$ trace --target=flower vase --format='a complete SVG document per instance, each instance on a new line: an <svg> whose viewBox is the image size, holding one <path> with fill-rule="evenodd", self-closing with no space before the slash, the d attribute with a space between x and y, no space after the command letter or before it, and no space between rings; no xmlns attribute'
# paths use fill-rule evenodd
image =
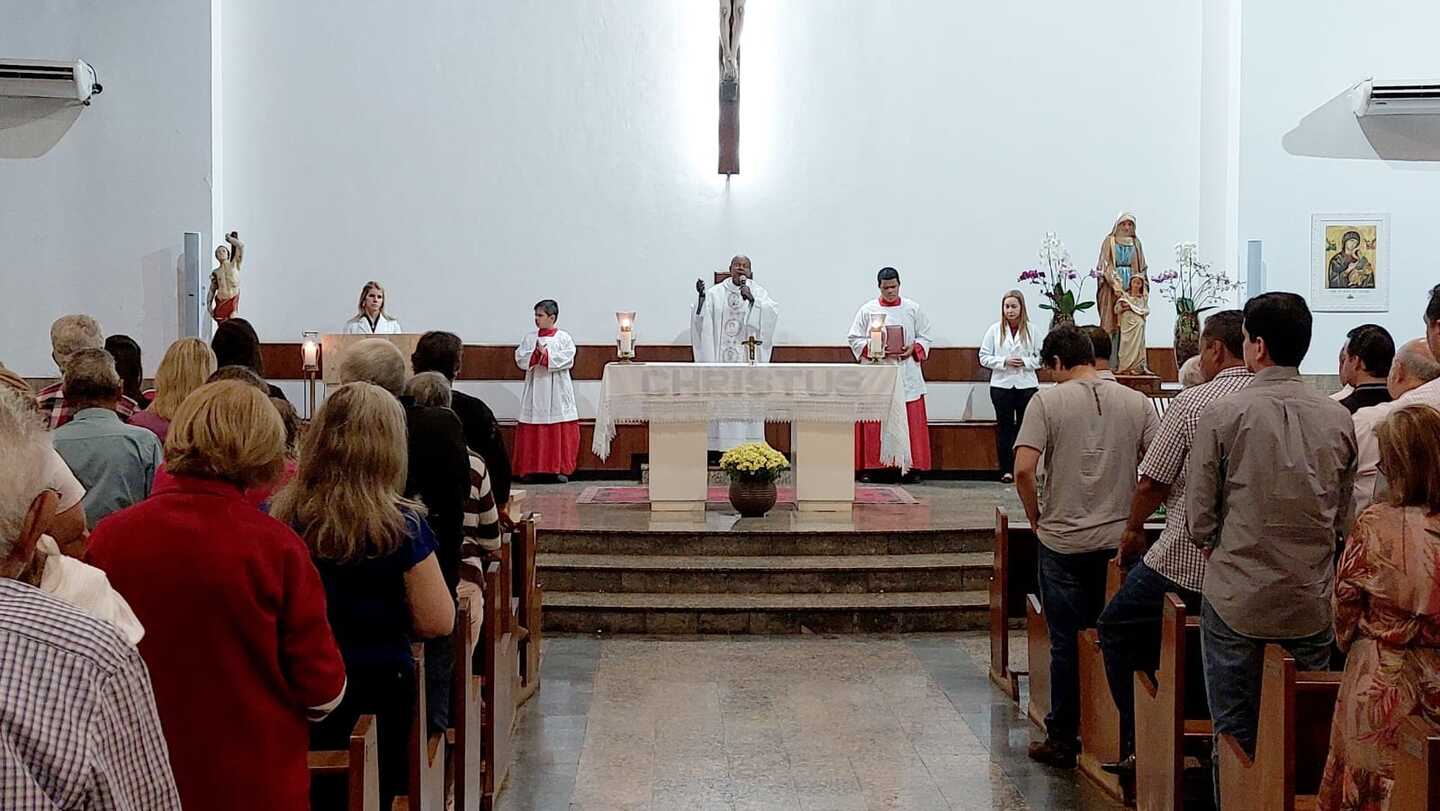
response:
<svg viewBox="0 0 1440 811"><path fill-rule="evenodd" d="M777 499L777 488L774 480L743 478L732 478L729 491L729 498L732 505L742 517L762 517L775 506Z"/></svg>
<svg viewBox="0 0 1440 811"><path fill-rule="evenodd" d="M1174 329L1174 341L1173 345L1177 366L1182 366L1189 359L1199 354L1199 338L1200 330L1198 313L1193 310L1187 309L1177 311Z"/></svg>

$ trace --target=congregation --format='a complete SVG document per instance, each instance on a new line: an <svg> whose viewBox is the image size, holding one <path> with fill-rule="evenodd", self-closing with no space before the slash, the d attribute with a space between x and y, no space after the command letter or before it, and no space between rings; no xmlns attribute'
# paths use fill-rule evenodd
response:
<svg viewBox="0 0 1440 811"><path fill-rule="evenodd" d="M143 389L139 347L126 336L105 336L95 318L71 314L55 321L49 337L60 380L38 392L0 365L0 455L9 460L0 491L0 658L18 675L0 695L6 723L40 745L0 757L4 807L28 807L41 796L64 808L292 808L310 803L307 751L343 748L362 716L377 718L380 795L386 806L416 779L405 754L417 728L442 733L452 725L457 605L486 599L460 572L502 546L514 472L494 414L482 400L453 389L464 346L454 333L425 332L410 359L385 338L360 339L343 355L338 380L307 425L265 375L257 332L241 318L223 320L210 343L187 337L167 347L150 390ZM1127 780L1136 775L1133 673L1156 671L1166 595L1175 594L1200 621L1204 678L1217 750L1226 735L1254 754L1266 645L1281 645L1304 671L1343 669L1318 808L1382 807L1391 787L1395 730L1411 715L1439 724L1440 618L1440 286L1424 310L1425 335L1399 344L1376 324L1352 329L1340 354L1341 393L1327 398L1298 373L1311 344L1311 312L1302 296L1269 292L1204 319L1194 377L1161 415L1111 371L1113 330L1060 325L1036 341L1019 291L1009 291L980 351L1000 418L1002 473L1014 483L1039 542L1039 588L1050 639L1050 711L1030 757L1052 767L1075 767L1081 733L1077 635L1096 627L1120 724L1120 759L1103 767ZM565 369L574 343L552 342L558 307L549 299L536 305L537 330L515 353L521 368ZM899 295L899 272L885 268L876 305L906 311L920 420L923 416L924 314ZM553 424L535 420L535 440L574 457L573 416ZM857 468L873 465L874 438L857 432ZM1106 600L1106 571L1117 559L1126 572L1118 592ZM1144 527L1163 508L1165 528L1151 544ZM367 296L380 324L383 290L371 282ZM427 712L417 719L411 697L421 692ZM851 335L858 358L866 355L863 334ZM414 660L411 643L425 642L423 662ZM558 401L565 386L541 381Z"/></svg>

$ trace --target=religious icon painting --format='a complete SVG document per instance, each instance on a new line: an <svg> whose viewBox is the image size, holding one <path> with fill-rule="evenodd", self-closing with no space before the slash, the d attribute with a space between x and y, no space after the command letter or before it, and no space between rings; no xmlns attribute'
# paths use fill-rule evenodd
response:
<svg viewBox="0 0 1440 811"><path fill-rule="evenodd" d="M1311 308L1316 311L1344 312L1387 311L1390 274L1389 259L1389 214L1313 214L1312 218L1311 279Z"/></svg>

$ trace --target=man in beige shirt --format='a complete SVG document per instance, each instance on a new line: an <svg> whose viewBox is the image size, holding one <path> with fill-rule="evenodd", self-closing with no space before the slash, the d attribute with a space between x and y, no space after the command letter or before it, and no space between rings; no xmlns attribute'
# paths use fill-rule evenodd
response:
<svg viewBox="0 0 1440 811"><path fill-rule="evenodd" d="M1349 524L1357 454L1353 425L1348 410L1301 379L1298 368L1311 342L1312 318L1304 299L1292 293L1267 293L1250 299L1244 309L1245 363L1256 374L1250 385L1210 405L1200 417L1190 459L1186 509L1191 539L1208 556L1202 590L1201 623L1204 672L1216 741L1227 732L1253 754L1265 645L1274 642L1287 648L1303 671L1328 669L1333 636L1331 597L1334 553Z"/></svg>
<svg viewBox="0 0 1440 811"><path fill-rule="evenodd" d="M1015 443L1015 486L1040 543L1039 574L1041 597L1051 642L1051 711L1046 719L1046 741L1031 744L1029 757L1053 767L1074 768L1078 751L1079 700L1078 633L1094 625L1104 605L1106 570L1124 533L1139 464L1159 422L1145 396L1111 380L1102 379L1095 367L1096 353L1090 338L1079 328L1064 325L1049 332L1040 351L1041 364L1053 372L1058 385L1040 390L1031 400ZM1036 468L1043 453L1046 472L1044 498L1037 491Z"/></svg>

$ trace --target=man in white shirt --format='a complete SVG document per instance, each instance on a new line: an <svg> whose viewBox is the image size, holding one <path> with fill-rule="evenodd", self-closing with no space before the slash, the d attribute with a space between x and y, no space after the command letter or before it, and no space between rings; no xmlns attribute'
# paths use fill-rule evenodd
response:
<svg viewBox="0 0 1440 811"><path fill-rule="evenodd" d="M1374 501L1378 475L1379 452L1376 428L1393 412L1408 405L1423 404L1440 409L1440 364L1432 354L1425 338L1419 338L1407 342L1397 351L1391 364L1387 385L1392 401L1360 409L1354 413L1353 419L1357 445L1357 472L1354 485L1354 508L1351 516L1356 516Z"/></svg>
<svg viewBox="0 0 1440 811"><path fill-rule="evenodd" d="M916 301L900 297L900 275L894 267L884 267L876 274L881 296L863 304L857 312L848 336L850 347L858 360L869 359L869 323L872 315L884 314L886 327L899 326L902 330L902 348L895 358L900 364L905 394L911 453L911 479L919 477L912 472L930 470L931 464L928 419L925 403L926 388L920 365L925 359L931 345L929 320ZM881 437L879 423L870 422L857 425L856 468L863 471L888 467L880 458Z"/></svg>
<svg viewBox="0 0 1440 811"><path fill-rule="evenodd" d="M746 256L734 256L729 265L730 278L708 288L702 279L695 282L698 299L692 311L691 334L694 359L696 363L747 363L749 358L747 339L754 338L759 341L755 356L758 363L769 363L778 316L778 307L762 286L753 283L751 261ZM725 451L743 443L764 440L764 423L743 421L717 421L710 425L708 447L712 451Z"/></svg>

